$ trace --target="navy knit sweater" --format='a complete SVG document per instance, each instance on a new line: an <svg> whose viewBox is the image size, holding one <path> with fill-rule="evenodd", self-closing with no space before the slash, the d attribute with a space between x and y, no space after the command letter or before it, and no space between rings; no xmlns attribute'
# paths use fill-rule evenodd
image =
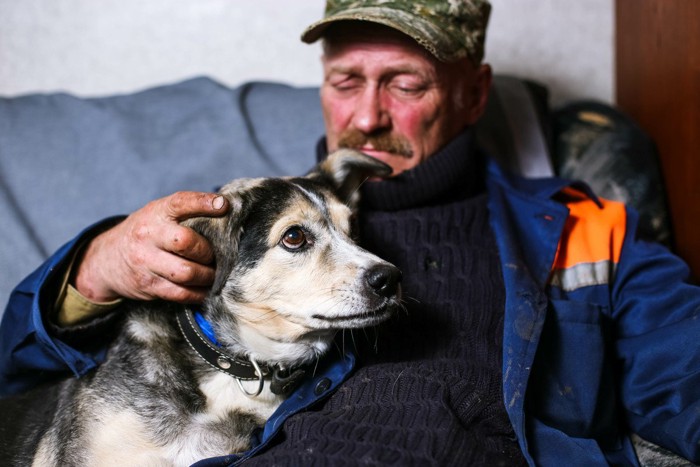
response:
<svg viewBox="0 0 700 467"><path fill-rule="evenodd" d="M283 440L248 463L255 465L363 465L509 465L525 464L504 408L502 389L502 344L504 309L504 289L496 243L488 223L483 160L472 147L470 133L466 131L421 165L390 180L367 183L362 190L360 233L363 246L398 266L403 272L403 300L407 309L378 329L341 336L341 345L355 345L359 355L359 368L341 388L316 410L293 416L285 423Z"/></svg>

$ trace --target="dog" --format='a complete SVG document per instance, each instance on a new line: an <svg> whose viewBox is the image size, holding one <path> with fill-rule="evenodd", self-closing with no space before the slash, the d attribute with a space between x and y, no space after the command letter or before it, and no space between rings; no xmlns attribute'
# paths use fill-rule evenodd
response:
<svg viewBox="0 0 700 467"><path fill-rule="evenodd" d="M304 177L237 179L219 190L230 202L230 213L222 218L194 218L183 223L210 240L215 255L216 273L209 297L198 309L163 301L128 303L123 325L108 351L105 362L80 380L72 378L23 396L3 400L2 458L16 465L76 466L93 465L188 465L204 458L242 452L250 448L252 432L261 427L299 381L313 372L313 365L329 348L338 330L371 327L388 319L400 306L400 272L396 267L359 247L351 237L353 215L358 205L358 187L369 177L387 176L391 171L388 165L348 148L335 152Z"/></svg>

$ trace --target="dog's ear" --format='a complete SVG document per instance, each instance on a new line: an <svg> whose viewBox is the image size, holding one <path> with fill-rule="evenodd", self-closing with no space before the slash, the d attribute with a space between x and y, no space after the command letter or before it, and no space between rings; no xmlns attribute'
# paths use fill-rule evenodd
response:
<svg viewBox="0 0 700 467"><path fill-rule="evenodd" d="M238 252L238 245L242 231L242 226L247 214L245 198L243 194L247 188L257 183L254 179L238 179L222 187L219 193L225 196L229 203L230 209L228 213L221 217L197 217L183 221L182 225L191 228L209 241L213 249L216 263L216 272L214 282L210 293L219 294L224 286L237 260Z"/></svg>
<svg viewBox="0 0 700 467"><path fill-rule="evenodd" d="M337 196L345 203L353 207L357 204L359 198L358 189L369 177L384 177L391 174L392 168L383 162L355 150L343 148L332 153L323 161L316 166L307 176L311 178L321 179L332 186Z"/></svg>

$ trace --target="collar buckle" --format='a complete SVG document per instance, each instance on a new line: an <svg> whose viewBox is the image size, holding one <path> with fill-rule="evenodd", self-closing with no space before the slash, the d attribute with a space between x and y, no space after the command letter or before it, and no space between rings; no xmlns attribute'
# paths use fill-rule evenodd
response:
<svg viewBox="0 0 700 467"><path fill-rule="evenodd" d="M198 324L198 320L194 313L187 307L182 307L176 315L176 321L185 340L194 351L213 368L234 378L245 395L252 398L260 395L264 387L264 381L266 377L271 377L270 389L276 395L286 395L292 392L301 382L306 373L304 367L290 370L283 370L278 367L262 366L253 359L248 357L238 357L227 354L206 336ZM257 381L258 385L256 391L248 391L243 386L242 381Z"/></svg>

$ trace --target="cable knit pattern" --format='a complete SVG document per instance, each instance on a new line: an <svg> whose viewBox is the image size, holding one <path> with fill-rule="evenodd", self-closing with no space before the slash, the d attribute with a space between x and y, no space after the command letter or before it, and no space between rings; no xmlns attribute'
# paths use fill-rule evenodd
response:
<svg viewBox="0 0 700 467"><path fill-rule="evenodd" d="M284 426L284 439L261 455L248 461L254 465L342 466L347 465L449 466L458 465L518 465L525 464L503 405L501 376L504 292L497 247L488 222L487 200L482 186L483 170L479 156L472 149L467 131L440 152L415 169L392 180L368 184L363 190L364 207L360 215L361 244L400 267L404 273L403 289L406 311L379 328L340 336L341 345L354 345L358 350L360 366L353 376L319 408L291 417Z"/></svg>

